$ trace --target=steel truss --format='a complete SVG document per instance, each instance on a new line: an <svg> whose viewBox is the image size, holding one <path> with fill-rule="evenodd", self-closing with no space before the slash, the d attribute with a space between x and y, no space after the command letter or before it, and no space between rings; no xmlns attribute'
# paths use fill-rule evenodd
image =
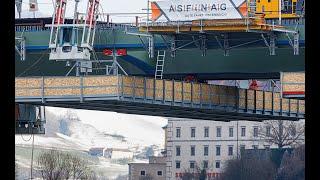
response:
<svg viewBox="0 0 320 180"><path fill-rule="evenodd" d="M143 34L135 33L128 33L126 34L138 35L145 48L148 53L150 58L153 58L155 49L154 42L154 35L160 35L164 43L167 47L167 49L171 51L171 57L175 58L177 50L181 50L186 47L192 44L199 48L202 52L202 56L206 56L206 52L208 48L207 42L210 40L209 35L214 35L214 38L217 42L219 46L223 51L225 56L229 56L231 49L250 44L255 43L259 41L264 41L265 45L269 48L269 53L271 56L276 55L275 51L276 45L277 33L285 33L289 40L290 45L293 47L294 55L299 55L299 32L290 30L286 30L274 28L273 30L269 32L256 30L249 30L246 32L261 34L261 39L246 42L231 46L230 45L229 40L230 42L229 33L212 33L201 31L198 33L187 33L179 32L179 27L176 33L172 34L158 33L160 34L154 33ZM193 40L188 40L183 44L179 43L179 47L177 42L182 42L178 39L178 35L183 35L191 36ZM148 46L142 41L141 36L145 36L148 37ZM170 37L170 42L163 37L165 36ZM292 34L292 39L288 34ZM168 48L168 44L170 44L170 48ZM268 36L266 38L265 34Z"/></svg>
<svg viewBox="0 0 320 180"><path fill-rule="evenodd" d="M264 35L265 34L261 34L262 39L264 40L265 44L269 49L270 55L273 56L271 55L276 55L275 52L275 41L276 37L274 33L269 33L269 35L270 41L268 42Z"/></svg>
<svg viewBox="0 0 320 180"><path fill-rule="evenodd" d="M21 61L25 61L26 56L25 41L25 37L21 36L19 37L15 37L15 41L16 39L19 45L17 46L15 43L15 48L16 52L20 55L20 59Z"/></svg>
<svg viewBox="0 0 320 180"><path fill-rule="evenodd" d="M208 48L209 35L213 35L209 33L194 34L182 33L185 35L189 35L193 39L189 40L179 40L175 34L173 35L166 35L171 37L171 41L170 43L171 47L170 49L171 53L171 57L175 57L176 55L177 50L182 50L186 47L193 44L202 51L202 56L206 56L206 55ZM255 43L262 40L260 39L259 39L242 43L232 46L230 46L228 33L223 33L219 34L214 34L214 38L217 42L219 46L224 52L224 56L229 56L229 53L231 49L235 48L254 43ZM166 45L169 44L164 38L162 38ZM179 46L177 46L177 45L180 41ZM223 39L223 45L222 42L221 42ZM180 43L183 42L185 43Z"/></svg>

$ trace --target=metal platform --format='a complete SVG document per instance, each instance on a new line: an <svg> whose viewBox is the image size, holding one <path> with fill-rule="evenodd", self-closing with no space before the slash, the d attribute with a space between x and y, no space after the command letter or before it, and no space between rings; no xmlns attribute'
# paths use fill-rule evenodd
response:
<svg viewBox="0 0 320 180"><path fill-rule="evenodd" d="M284 27L275 25L266 24L265 19L261 18L251 18L249 19L233 19L225 20L227 19L219 20L200 20L192 21L170 22L154 22L146 24L147 23L140 23L139 31L143 32L158 33L170 33L191 32L199 32L201 33L210 31L229 32L247 32L251 30L260 31L262 32L273 31L274 28L284 29Z"/></svg>
<svg viewBox="0 0 320 180"><path fill-rule="evenodd" d="M45 119L45 109L46 108L35 105L25 104L17 104L19 103L15 104L15 134L45 134L45 130L44 125L46 120Z"/></svg>
<svg viewBox="0 0 320 180"><path fill-rule="evenodd" d="M22 103L49 106L85 109L91 110L112 111L123 113L170 117L174 117L200 119L223 121L244 120L258 121L274 119L287 120L296 120L303 119L305 115L304 110L304 100L296 100L280 98L280 93L240 89L234 87L211 85L200 83L190 83L178 81L164 80L158 80L144 77L120 76L98 76L76 77L38 77L16 78L16 93L15 102Z"/></svg>

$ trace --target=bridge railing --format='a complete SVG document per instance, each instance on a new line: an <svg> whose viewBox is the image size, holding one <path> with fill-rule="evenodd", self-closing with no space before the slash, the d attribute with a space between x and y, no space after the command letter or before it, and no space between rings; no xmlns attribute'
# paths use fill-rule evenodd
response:
<svg viewBox="0 0 320 180"><path fill-rule="evenodd" d="M120 100L124 101L185 107L189 107L207 109L221 109L236 112L240 112L281 116L299 117L304 118L304 100L289 99L281 98L279 92L259 91L244 89L239 89L235 87L216 85L211 85L203 83L194 83L171 80L157 80L153 78L128 76L123 76L97 76L75 77L38 77L16 78L16 102L37 101L79 101L102 100Z"/></svg>
<svg viewBox="0 0 320 180"><path fill-rule="evenodd" d="M40 101L44 102L48 100L56 101L71 100L82 101L86 98L112 97L119 95L118 91L119 87L118 82L118 76L102 76L94 77L88 76L90 77L28 77L16 78L15 83L15 92L16 100L28 99L28 101Z"/></svg>

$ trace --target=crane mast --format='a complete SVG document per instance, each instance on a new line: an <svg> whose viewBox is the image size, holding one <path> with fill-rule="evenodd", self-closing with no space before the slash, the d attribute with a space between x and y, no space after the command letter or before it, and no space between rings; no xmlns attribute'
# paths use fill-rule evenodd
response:
<svg viewBox="0 0 320 180"><path fill-rule="evenodd" d="M62 61L66 61L68 65L72 61L81 67L82 72L92 72L92 62L90 62L90 55L93 50L93 46L95 34L96 21L98 17L98 12L99 0L88 0L87 9L84 21L79 21L78 18L77 5L78 7L79 0L75 0L74 18L71 24L66 23L65 16L67 4L67 0L56 0L54 12L51 25L48 26L51 27L49 46L50 52L49 56L49 60ZM79 42L78 37L82 37Z"/></svg>

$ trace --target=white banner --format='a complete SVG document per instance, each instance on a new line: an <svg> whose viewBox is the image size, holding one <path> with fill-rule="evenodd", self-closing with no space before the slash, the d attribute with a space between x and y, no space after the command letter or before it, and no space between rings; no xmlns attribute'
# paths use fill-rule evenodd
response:
<svg viewBox="0 0 320 180"><path fill-rule="evenodd" d="M172 0L168 1L157 1L151 3L152 11L152 21L189 21L203 19L239 19L243 18L247 10L246 1L244 0L185 0Z"/></svg>

